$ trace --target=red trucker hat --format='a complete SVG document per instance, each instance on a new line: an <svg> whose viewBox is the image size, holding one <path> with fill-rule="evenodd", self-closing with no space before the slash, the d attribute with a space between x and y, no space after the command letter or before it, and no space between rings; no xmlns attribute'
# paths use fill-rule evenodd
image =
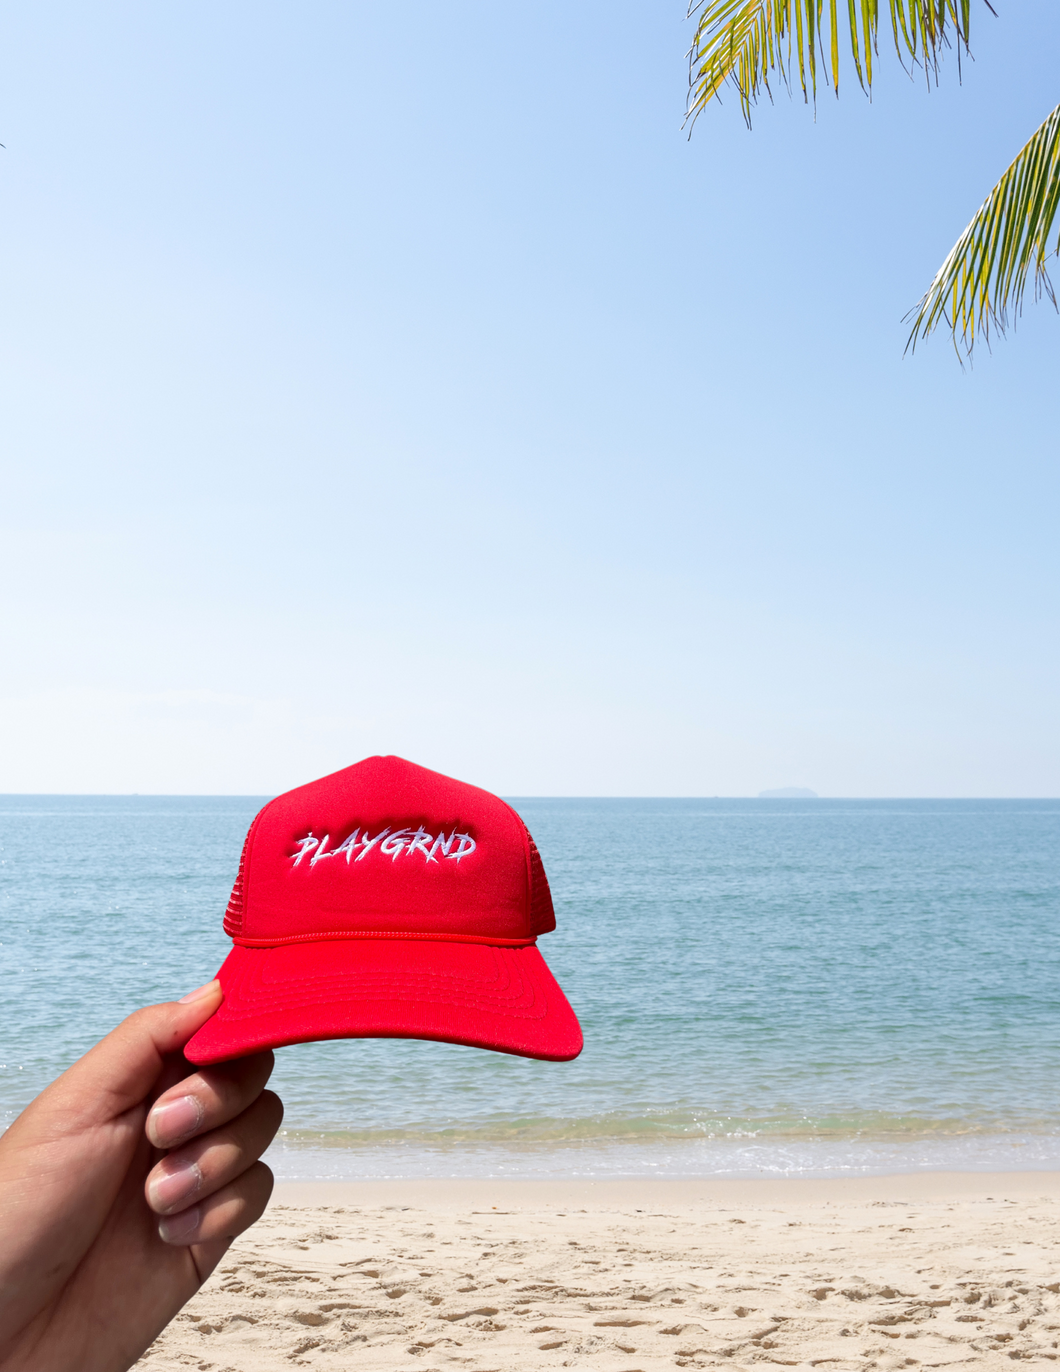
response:
<svg viewBox="0 0 1060 1372"><path fill-rule="evenodd" d="M556 928L546 873L533 841L519 814L497 796L393 756L371 758L273 799L253 820L223 924L234 946L218 973L225 999L183 1050L191 1063L207 1064L289 1044L342 1037L406 1037L444 1041L548 1060L570 1060L582 1050L578 1020L535 946L537 937Z"/></svg>

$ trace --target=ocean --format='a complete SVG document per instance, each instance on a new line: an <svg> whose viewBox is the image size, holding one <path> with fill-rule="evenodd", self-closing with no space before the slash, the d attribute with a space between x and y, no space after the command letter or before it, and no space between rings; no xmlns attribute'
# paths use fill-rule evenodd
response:
<svg viewBox="0 0 1060 1372"><path fill-rule="evenodd" d="M1060 1168L1060 801L514 799L540 848L552 886L559 928L539 944L581 1019L587 1047L573 1064L542 1063L452 1046L399 1040L346 1041L282 1049L272 1083L287 1106L283 1133L267 1159L283 1178L443 1176L828 1176L938 1169ZM42 1087L134 1007L179 995L211 978L228 947L220 925L245 831L264 798L0 796L0 1123L7 1124Z"/></svg>

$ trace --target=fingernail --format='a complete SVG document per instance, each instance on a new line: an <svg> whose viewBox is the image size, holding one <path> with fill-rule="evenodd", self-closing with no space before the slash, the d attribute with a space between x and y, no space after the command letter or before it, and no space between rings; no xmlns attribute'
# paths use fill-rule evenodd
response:
<svg viewBox="0 0 1060 1372"><path fill-rule="evenodd" d="M200 1206L195 1206L176 1215L161 1218L158 1225L159 1236L166 1243L177 1245L191 1242L200 1225L201 1217Z"/></svg>
<svg viewBox="0 0 1060 1372"><path fill-rule="evenodd" d="M150 1207L158 1213L176 1209L200 1190L203 1178L199 1166L194 1162L179 1161L171 1157L163 1160L153 1174L148 1186L148 1196Z"/></svg>
<svg viewBox="0 0 1060 1372"><path fill-rule="evenodd" d="M204 998L213 993L215 987L219 985L218 979L216 978L193 991L186 994L179 999L178 1003L183 1004L189 1004Z"/></svg>
<svg viewBox="0 0 1060 1372"><path fill-rule="evenodd" d="M202 1102L196 1097L188 1095L168 1102L153 1109L148 1119L148 1135L154 1145L161 1148L169 1148L186 1139L200 1128L204 1120L205 1110Z"/></svg>

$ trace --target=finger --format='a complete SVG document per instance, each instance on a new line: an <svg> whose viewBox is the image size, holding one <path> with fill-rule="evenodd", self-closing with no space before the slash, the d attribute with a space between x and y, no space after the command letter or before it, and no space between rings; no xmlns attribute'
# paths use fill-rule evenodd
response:
<svg viewBox="0 0 1060 1372"><path fill-rule="evenodd" d="M38 1097L12 1127L11 1133L58 1138L105 1124L142 1102L163 1070L165 1056L179 1051L220 1005L222 998L220 983L215 980L180 1000L138 1009L84 1055Z"/></svg>
<svg viewBox="0 0 1060 1372"><path fill-rule="evenodd" d="M192 1244L187 1250L191 1255L197 1271L198 1284L202 1286L214 1270L231 1245L233 1239L225 1238Z"/></svg>
<svg viewBox="0 0 1060 1372"><path fill-rule="evenodd" d="M0 1142L0 1191L4 1212L5 1243L0 1246L0 1298L11 1308L38 1310L55 1297L99 1236L139 1148L146 1171L150 1153L143 1132L147 1097L163 1073L167 1056L173 1057L221 1004L221 989L216 980L181 1001L153 1006L132 1015L43 1092L11 1126Z"/></svg>
<svg viewBox="0 0 1060 1372"><path fill-rule="evenodd" d="M172 1148L191 1138L216 1128L239 1116L260 1094L273 1069L275 1056L270 1052L265 1052L231 1062L201 1069L166 1090L152 1106L146 1124L147 1137L156 1148Z"/></svg>
<svg viewBox="0 0 1060 1372"><path fill-rule="evenodd" d="M225 1127L211 1132L163 1158L152 1170L146 1179L145 1192L149 1207L159 1214L172 1214L216 1192L245 1172L255 1163L271 1142L283 1118L283 1107L279 1097L267 1090L238 1118Z"/></svg>
<svg viewBox="0 0 1060 1372"><path fill-rule="evenodd" d="M259 1161L236 1179L208 1198L174 1215L162 1217L158 1223L159 1234L164 1242L178 1247L230 1239L243 1232L259 1219L266 1207L273 1188L273 1174L267 1166Z"/></svg>

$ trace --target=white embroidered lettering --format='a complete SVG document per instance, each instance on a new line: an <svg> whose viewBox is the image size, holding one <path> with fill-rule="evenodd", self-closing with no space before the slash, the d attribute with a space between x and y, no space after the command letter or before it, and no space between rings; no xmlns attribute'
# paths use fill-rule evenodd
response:
<svg viewBox="0 0 1060 1372"><path fill-rule="evenodd" d="M428 861L437 861L435 854L440 849L443 855L447 857L450 855L450 850L457 836L455 829L446 840L444 832L440 832L439 836L435 840L428 855Z"/></svg>
<svg viewBox="0 0 1060 1372"><path fill-rule="evenodd" d="M317 862L323 858L331 858L335 853L326 851L331 834L326 834L320 843L310 860L311 867L316 865Z"/></svg>
<svg viewBox="0 0 1060 1372"><path fill-rule="evenodd" d="M310 830L305 837L295 840L298 851L291 856L293 866L298 867L307 856L311 868L324 859L345 856L347 867L354 861L360 862L375 848L393 862L403 854L407 857L421 855L425 864L437 863L441 857L458 861L477 850L477 842L469 833L457 831L455 827L448 835L442 830L435 836L421 823L415 829L410 825L395 829L388 825L372 837L367 829L358 826L334 849L329 848L330 832L317 839Z"/></svg>
<svg viewBox="0 0 1060 1372"><path fill-rule="evenodd" d="M367 828L365 831L362 850L357 856L356 861L360 862L376 844L388 834L391 832L391 826L387 826L371 840L368 839Z"/></svg>
<svg viewBox="0 0 1060 1372"><path fill-rule="evenodd" d="M464 856L469 854L474 851L477 845L470 835L466 834L461 834L456 836L460 841L460 845L456 852L446 854L450 859L455 858L458 862Z"/></svg>
<svg viewBox="0 0 1060 1372"><path fill-rule="evenodd" d="M408 836L412 833L411 828L407 827L391 833L380 845L380 852L391 857L392 861L396 860L409 842Z"/></svg>
<svg viewBox="0 0 1060 1372"><path fill-rule="evenodd" d="M356 828L330 856L339 856L345 854L347 865L350 862L354 851L358 845L358 835L360 832L360 828Z"/></svg>
<svg viewBox="0 0 1060 1372"><path fill-rule="evenodd" d="M420 825L406 850L406 856L410 856L417 851L422 851L427 861L431 860L428 847L433 841L433 836Z"/></svg>
<svg viewBox="0 0 1060 1372"><path fill-rule="evenodd" d="M319 840L313 837L311 830L308 835L300 840L295 841L301 845L297 855L292 855L294 858L294 866L297 867L308 853L318 846Z"/></svg>

